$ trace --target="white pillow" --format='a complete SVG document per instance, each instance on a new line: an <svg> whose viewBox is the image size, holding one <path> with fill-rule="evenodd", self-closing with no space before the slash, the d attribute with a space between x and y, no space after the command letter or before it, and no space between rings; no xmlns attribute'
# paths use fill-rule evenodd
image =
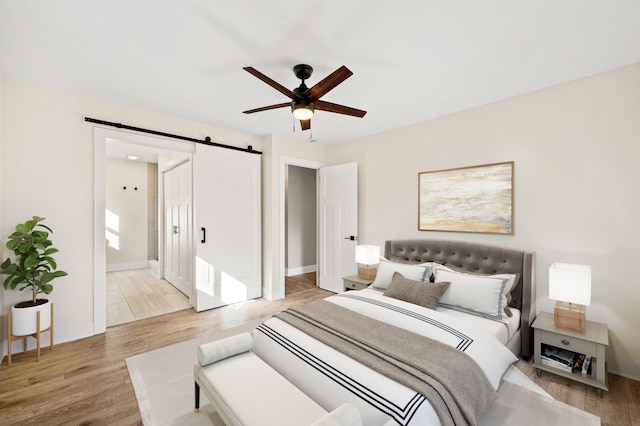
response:
<svg viewBox="0 0 640 426"><path fill-rule="evenodd" d="M497 320L501 320L505 314L504 309L507 303L506 294L510 291L514 280L508 275L483 276L452 271L448 268L436 266L434 270L435 282L447 281L451 283L449 287L441 297L437 305L486 317Z"/></svg>
<svg viewBox="0 0 640 426"><path fill-rule="evenodd" d="M392 280L394 273L397 272L406 278L417 281L424 281L429 279L433 265L431 262L420 264L409 264L393 262L390 261L385 258L381 258L376 275L375 281L370 285L377 289L386 290Z"/></svg>

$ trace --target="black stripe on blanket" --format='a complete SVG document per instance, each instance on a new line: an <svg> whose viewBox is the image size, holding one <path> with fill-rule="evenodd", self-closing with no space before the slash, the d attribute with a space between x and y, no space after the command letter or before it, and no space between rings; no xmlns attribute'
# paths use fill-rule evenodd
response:
<svg viewBox="0 0 640 426"><path fill-rule="evenodd" d="M404 407L399 406L348 375L307 351L264 323L262 323L256 329L281 346L292 354L330 379L385 414L391 417L400 425L408 425L416 412L426 400L424 396L416 392L406 403Z"/></svg>
<svg viewBox="0 0 640 426"><path fill-rule="evenodd" d="M385 308L413 318L438 328L454 336L460 340L456 347L458 349L463 352L475 341L470 337L448 325L431 318L401 307L381 301L367 298L355 295L350 295L348 291L347 293L338 294L332 297L343 297L361 301Z"/></svg>

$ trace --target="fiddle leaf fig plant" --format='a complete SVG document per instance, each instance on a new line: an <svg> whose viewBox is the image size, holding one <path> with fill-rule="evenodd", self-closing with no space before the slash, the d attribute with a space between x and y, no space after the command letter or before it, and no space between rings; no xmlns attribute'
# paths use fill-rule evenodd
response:
<svg viewBox="0 0 640 426"><path fill-rule="evenodd" d="M52 243L48 235L53 232L49 227L41 223L45 218L34 216L24 223L16 225L15 232L10 235L6 247L14 253L15 259L7 258L0 266L0 273L7 275L4 281L4 288L18 291L31 290L31 306L38 305L37 298L38 294L50 294L53 290L52 281L56 278L68 275L65 271L57 270L57 263L51 255L57 253L58 249L52 247Z"/></svg>

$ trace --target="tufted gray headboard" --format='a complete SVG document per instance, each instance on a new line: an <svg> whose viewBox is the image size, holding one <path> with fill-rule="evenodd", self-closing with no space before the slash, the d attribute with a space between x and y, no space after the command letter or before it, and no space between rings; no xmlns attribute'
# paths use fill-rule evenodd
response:
<svg viewBox="0 0 640 426"><path fill-rule="evenodd" d="M412 262L426 262L430 261L442 264L448 264L469 272L486 274L509 273L520 275L520 280L512 292L512 299L510 306L519 309L521 313L521 355L527 360L533 353L533 334L531 326L536 314L535 273L535 253L469 242L422 239L412 239L410 240L389 240L385 242L385 257L390 260L396 259Z"/></svg>

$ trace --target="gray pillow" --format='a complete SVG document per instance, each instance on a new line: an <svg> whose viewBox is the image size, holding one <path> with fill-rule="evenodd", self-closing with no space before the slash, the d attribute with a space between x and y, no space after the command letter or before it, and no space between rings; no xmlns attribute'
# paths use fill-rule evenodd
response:
<svg viewBox="0 0 640 426"><path fill-rule="evenodd" d="M436 305L451 283L447 282L431 283L407 279L399 273L395 272L387 289L385 290L384 295L393 298L429 308L435 311Z"/></svg>

